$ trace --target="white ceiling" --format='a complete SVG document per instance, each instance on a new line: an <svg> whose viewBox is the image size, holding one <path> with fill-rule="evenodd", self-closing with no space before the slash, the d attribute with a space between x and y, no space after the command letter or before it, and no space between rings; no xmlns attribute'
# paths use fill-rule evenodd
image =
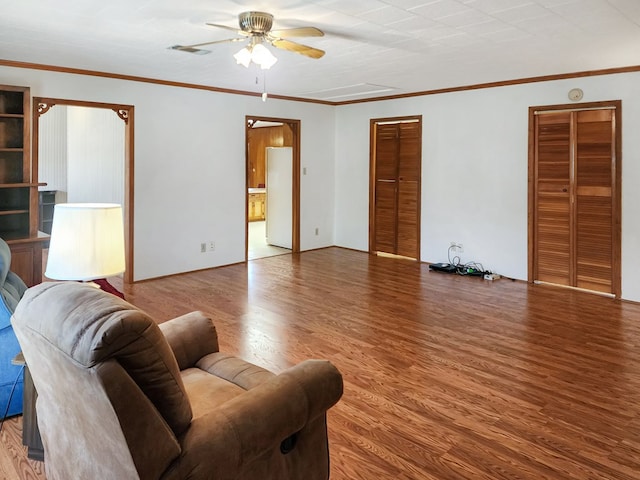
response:
<svg viewBox="0 0 640 480"><path fill-rule="evenodd" d="M323 38L303 38L295 40L328 52L318 60L269 47L280 61L266 73L266 87L269 93L335 102L546 75L640 65L640 0L227 0L0 0L0 59L77 68L261 93L264 79L262 71L237 65L231 55L241 47L237 42L212 45L210 54L198 55L167 49L174 44L185 45L234 37L234 33L205 25L206 21L237 27L237 13L253 9L274 14L274 29L313 25L326 32Z"/></svg>

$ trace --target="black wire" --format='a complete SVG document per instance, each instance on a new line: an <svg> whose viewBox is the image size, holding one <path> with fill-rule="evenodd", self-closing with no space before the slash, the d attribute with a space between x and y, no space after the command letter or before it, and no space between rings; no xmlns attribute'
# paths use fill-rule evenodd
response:
<svg viewBox="0 0 640 480"><path fill-rule="evenodd" d="M461 258L457 255L452 258L451 253L452 249L457 247L455 245L451 245L448 249L448 256L449 264L455 267L457 269L454 271L460 275L483 274L488 273L493 273L484 270L484 267L480 263L472 261L464 264L461 263Z"/></svg>
<svg viewBox="0 0 640 480"><path fill-rule="evenodd" d="M7 403L2 419L0 419L0 432L1 432L11 404L11 402L15 389L22 374L25 366L23 365L22 365L18 374L13 384Z"/></svg>
<svg viewBox="0 0 640 480"><path fill-rule="evenodd" d="M464 264L461 263L461 258L457 255L452 258L451 255L452 248L456 248L456 245L451 245L448 249L448 256L449 264L455 267L455 272L460 275L471 275L475 274L479 276L482 275L495 273L491 271L485 270L482 264L474 261L468 262Z"/></svg>
<svg viewBox="0 0 640 480"><path fill-rule="evenodd" d="M483 265L477 262L472 261L465 264L457 267L457 273L461 275L478 275L487 273L491 273L486 271L485 271Z"/></svg>

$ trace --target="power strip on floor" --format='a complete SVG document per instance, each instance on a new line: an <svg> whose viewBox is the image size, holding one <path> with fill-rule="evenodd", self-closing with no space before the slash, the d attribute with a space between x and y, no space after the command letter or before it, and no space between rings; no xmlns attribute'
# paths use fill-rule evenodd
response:
<svg viewBox="0 0 640 480"><path fill-rule="evenodd" d="M500 279L501 277L501 275L493 273L485 273L483 278L486 280L491 280L491 281Z"/></svg>

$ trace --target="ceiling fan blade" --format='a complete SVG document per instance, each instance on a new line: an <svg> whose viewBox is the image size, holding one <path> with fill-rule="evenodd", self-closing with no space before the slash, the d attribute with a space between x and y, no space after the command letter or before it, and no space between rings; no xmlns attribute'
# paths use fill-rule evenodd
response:
<svg viewBox="0 0 640 480"><path fill-rule="evenodd" d="M215 41L201 43L188 45L176 45L169 47L171 49L189 52L192 53L198 53L193 50L198 50L197 46L198 47L217 44L224 43L232 42L245 41L247 38L243 38L237 37L239 38L233 38Z"/></svg>
<svg viewBox="0 0 640 480"><path fill-rule="evenodd" d="M201 49L190 46L174 45L167 48L170 49L181 51L198 55L203 55L211 53L211 51L209 50Z"/></svg>
<svg viewBox="0 0 640 480"><path fill-rule="evenodd" d="M206 22L206 25L218 28L220 28L232 31L240 35L248 36L249 34L248 33L241 30L236 27L232 27L225 25Z"/></svg>
<svg viewBox="0 0 640 480"><path fill-rule="evenodd" d="M277 30L273 30L268 33L273 37L279 38L302 37L319 37L324 36L324 32L317 28L313 27L297 27L299 28L294 28Z"/></svg>
<svg viewBox="0 0 640 480"><path fill-rule="evenodd" d="M322 57L325 53L324 51L308 46L287 40L281 39L276 39L271 42L274 47L301 54L307 56L311 58L318 59Z"/></svg>

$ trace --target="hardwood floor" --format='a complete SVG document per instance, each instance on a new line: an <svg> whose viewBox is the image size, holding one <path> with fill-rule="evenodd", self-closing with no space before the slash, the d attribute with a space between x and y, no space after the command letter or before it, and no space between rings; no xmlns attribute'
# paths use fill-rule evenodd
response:
<svg viewBox="0 0 640 480"><path fill-rule="evenodd" d="M342 399L329 413L332 479L536 479L640 480L640 305L574 291L505 280L494 281L430 272L425 264L334 248L293 255L278 256L211 270L144 282L124 288L127 299L162 321L198 308L215 318L222 348L277 372L309 357L330 359L343 373L346 390ZM26 460L19 439L20 419L10 420L3 431L0 473L7 479L44 479L40 463Z"/></svg>

